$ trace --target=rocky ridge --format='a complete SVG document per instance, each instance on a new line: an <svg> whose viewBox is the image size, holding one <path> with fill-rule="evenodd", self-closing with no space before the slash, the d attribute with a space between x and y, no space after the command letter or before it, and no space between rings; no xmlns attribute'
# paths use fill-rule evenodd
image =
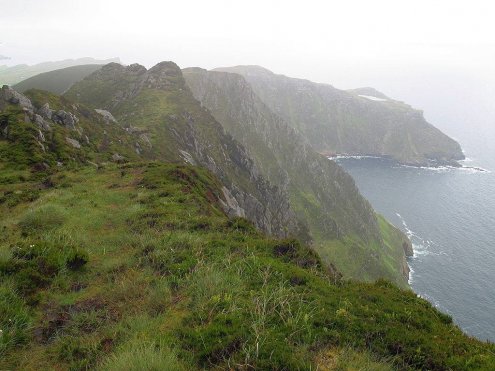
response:
<svg viewBox="0 0 495 371"><path fill-rule="evenodd" d="M67 92L66 97L95 108L107 110L124 129L130 132L137 133L148 142L148 148L141 154L168 161L183 161L203 166L213 172L224 184L226 197L236 202L227 202L226 205L234 205L228 213L234 215L245 216L261 229L270 234L278 236L297 235L301 236L306 235L305 229L297 219L289 204L287 193L282 189L273 185L265 179L242 145L225 132L221 126L194 98L185 84L180 68L174 62L162 62L148 70L136 63L126 67L116 63L109 64L77 83Z"/></svg>

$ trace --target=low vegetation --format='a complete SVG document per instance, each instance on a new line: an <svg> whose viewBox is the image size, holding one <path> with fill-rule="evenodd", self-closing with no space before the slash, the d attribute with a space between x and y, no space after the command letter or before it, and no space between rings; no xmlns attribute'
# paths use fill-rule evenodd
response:
<svg viewBox="0 0 495 371"><path fill-rule="evenodd" d="M445 315L409 290L402 290L383 280L373 283L343 281L337 272L326 269L312 250L293 239L278 240L266 237L244 219L228 219L219 207L220 183L204 169L182 165L148 162L37 172L10 168L0 185L0 369L121 370L260 369L298 370L311 369L461 369L495 369L495 346L468 337Z"/></svg>

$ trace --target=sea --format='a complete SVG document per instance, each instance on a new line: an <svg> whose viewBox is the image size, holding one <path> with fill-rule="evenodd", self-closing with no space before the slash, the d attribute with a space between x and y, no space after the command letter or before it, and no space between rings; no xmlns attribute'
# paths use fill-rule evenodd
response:
<svg viewBox="0 0 495 371"><path fill-rule="evenodd" d="M467 135L460 141L466 156L462 168L443 167L439 168L422 168L403 166L386 159L367 157L340 157L333 159L351 174L361 192L371 203L376 210L408 235L413 244L414 255L407 260L411 270L410 285L415 292L429 301L440 310L451 315L454 321L468 334L483 340L495 341L495 130L491 133Z"/></svg>

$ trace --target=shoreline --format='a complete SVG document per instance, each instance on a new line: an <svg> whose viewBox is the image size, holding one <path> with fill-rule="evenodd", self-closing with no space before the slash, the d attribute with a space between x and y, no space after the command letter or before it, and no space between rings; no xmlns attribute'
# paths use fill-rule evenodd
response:
<svg viewBox="0 0 495 371"><path fill-rule="evenodd" d="M384 160L388 161L393 165L408 168L412 168L430 170L454 170L459 169L468 170L472 170L477 172L490 173L491 171L478 166L465 166L459 162L466 161L471 161L466 159L460 160L454 165L451 163L427 164L421 164L403 163L392 158L388 156L368 155L352 155L344 154L326 155L324 154L325 157L330 160L336 161L349 159L353 160L371 159Z"/></svg>

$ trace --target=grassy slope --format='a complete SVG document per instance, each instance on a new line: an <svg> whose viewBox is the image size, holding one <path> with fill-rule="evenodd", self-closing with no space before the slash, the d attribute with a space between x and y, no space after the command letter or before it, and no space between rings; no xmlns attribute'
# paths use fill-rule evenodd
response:
<svg viewBox="0 0 495 371"><path fill-rule="evenodd" d="M5 177L0 185L0 229L0 330L0 369L83 369L87 367L111 370L224 368L253 366L262 369L308 369L317 365L331 367L365 367L383 369L387 367L430 369L489 369L495 367L494 347L467 337L451 323L451 319L409 291L402 291L383 281L374 284L339 282L325 272L315 254L294 241L268 239L242 219L228 220L218 207L219 183L205 170L189 166L153 163L137 163L96 169L92 167L46 174L12 170L9 182ZM29 191L35 195L28 199L18 198Z"/></svg>
<svg viewBox="0 0 495 371"><path fill-rule="evenodd" d="M383 243L365 243L357 237L347 236L342 240L318 240L319 244L315 247L324 262L332 262L345 277L350 279L370 281L376 280L376 277L382 277L395 283L401 287L409 287L403 278L404 272L408 272L407 263L403 253L403 246L406 237L381 216L377 214L380 229Z"/></svg>
<svg viewBox="0 0 495 371"><path fill-rule="evenodd" d="M39 89L51 92L57 94L62 94L76 82L81 80L88 75L101 68L101 65L95 64L74 66L39 74L26 79L18 83L14 87L15 90L22 93L30 89Z"/></svg>
<svg viewBox="0 0 495 371"><path fill-rule="evenodd" d="M74 66L93 64L101 65L112 62L118 62L119 58L113 58L105 60L98 60L91 58L81 58L77 59L70 59L61 61L40 63L35 65L30 65L22 64L9 67L5 66L0 66L0 86L5 84L9 85L13 85L18 83L33 76L43 73L61 69Z"/></svg>

